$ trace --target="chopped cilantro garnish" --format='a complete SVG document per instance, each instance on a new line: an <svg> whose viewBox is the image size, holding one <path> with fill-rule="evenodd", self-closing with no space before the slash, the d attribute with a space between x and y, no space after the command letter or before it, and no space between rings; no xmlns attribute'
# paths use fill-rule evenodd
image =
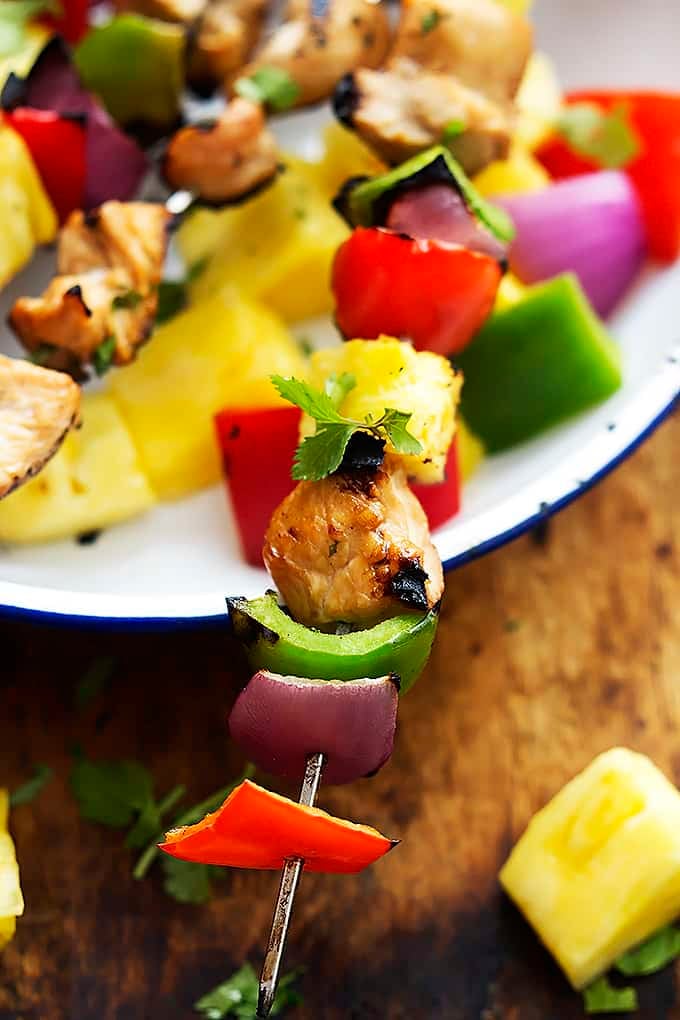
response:
<svg viewBox="0 0 680 1020"><path fill-rule="evenodd" d="M272 382L282 397L300 408L316 422L316 432L302 441L296 452L292 475L295 480L320 480L336 471L341 463L350 439L357 431L365 431L377 437L387 438L397 453L417 454L422 450L421 443L406 429L412 414L386 407L381 417L375 420L367 416L363 421L347 418L339 413L338 405L356 384L356 380L348 372L336 379L332 377L327 381L325 390L321 391L298 379L272 375Z"/></svg>
<svg viewBox="0 0 680 1020"><path fill-rule="evenodd" d="M658 931L643 943L627 952L616 961L615 967L618 971L627 976L646 976L661 970L669 963L680 957L680 930L672 926L666 926Z"/></svg>
<svg viewBox="0 0 680 1020"><path fill-rule="evenodd" d="M112 310L123 309L127 309L134 310L142 302L143 298L141 294L135 290L131 289L115 296L112 301Z"/></svg>
<svg viewBox="0 0 680 1020"><path fill-rule="evenodd" d="M441 14L437 9L432 9L422 17L421 24L421 30L423 34L427 34L435 29L441 21Z"/></svg>
<svg viewBox="0 0 680 1020"><path fill-rule="evenodd" d="M205 995L195 1003L194 1010L209 1020L221 1020L226 1017L236 1017L242 1020L252 1020L257 1011L259 988L258 977L250 964L246 963L227 980ZM301 970L290 972L280 979L270 1016L278 1016L286 1009L302 1003L302 996L291 987L300 978Z"/></svg>
<svg viewBox="0 0 680 1020"><path fill-rule="evenodd" d="M234 84L234 90L243 97L269 107L272 111L279 112L285 111L294 105L300 94L300 88L296 81L283 69L273 66L263 66L256 70L251 76L238 78Z"/></svg>
<svg viewBox="0 0 680 1020"><path fill-rule="evenodd" d="M46 365L56 350L55 345L45 343L41 344L29 353L28 358L34 365L42 366Z"/></svg>
<svg viewBox="0 0 680 1020"><path fill-rule="evenodd" d="M116 348L116 336L110 333L95 350L93 354L93 364L96 374L101 377L109 370L112 364Z"/></svg>
<svg viewBox="0 0 680 1020"><path fill-rule="evenodd" d="M603 111L596 103L582 102L567 106L562 112L557 122L557 129L574 151L593 160L599 165L606 168L617 168L625 166L631 162L639 152L640 142L630 122L628 109L625 103L619 103L609 111Z"/></svg>
<svg viewBox="0 0 680 1020"><path fill-rule="evenodd" d="M460 119L455 119L446 124L442 133L442 141L445 145L456 138L466 130L466 125L464 121Z"/></svg>
<svg viewBox="0 0 680 1020"><path fill-rule="evenodd" d="M53 775L52 769L45 765L36 765L34 769L34 776L11 793L9 800L10 806L14 807L30 803L31 801L35 799L44 787L51 779Z"/></svg>

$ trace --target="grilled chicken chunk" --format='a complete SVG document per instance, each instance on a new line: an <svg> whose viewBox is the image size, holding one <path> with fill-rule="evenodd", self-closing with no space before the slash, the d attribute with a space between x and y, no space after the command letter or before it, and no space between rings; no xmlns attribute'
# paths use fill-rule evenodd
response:
<svg viewBox="0 0 680 1020"><path fill-rule="evenodd" d="M79 420L80 388L66 375L39 367L22 360L0 356L0 499L39 472L56 451L70 429Z"/></svg>
<svg viewBox="0 0 680 1020"><path fill-rule="evenodd" d="M221 83L227 83L237 74L249 58L260 36L268 4L266 0L212 0L205 8L189 50L188 65L189 81L199 90Z"/></svg>
<svg viewBox="0 0 680 1020"><path fill-rule="evenodd" d="M312 0L292 0L287 9L288 19L279 27L256 53L254 59L240 72L244 76L251 75L261 67L277 67L283 69L294 79L300 90L297 105L304 105L320 101L332 94L338 79L359 67L378 67L384 59L390 42L389 22L382 3L372 0L329 0L326 13L318 17L312 15Z"/></svg>
<svg viewBox="0 0 680 1020"><path fill-rule="evenodd" d="M170 187L190 189L198 193L205 202L224 203L240 199L269 181L276 175L279 165L276 141L267 127L262 107L246 99L238 98L231 101L218 119L209 123L192 125L181 129L175 134L168 145L163 166L163 174Z"/></svg>
<svg viewBox="0 0 680 1020"><path fill-rule="evenodd" d="M151 334L157 309L158 290L167 243L167 225L171 215L160 205L140 202L124 203L112 201L104 204L94 214L72 213L60 234L58 253L58 274L39 298L18 298L9 316L10 324L28 351L40 351L44 364L80 377L103 343L115 340L110 360L119 365L133 360L137 349Z"/></svg>
<svg viewBox="0 0 680 1020"><path fill-rule="evenodd" d="M353 128L384 159L395 164L442 140L445 129L453 122L460 122L463 132L447 144L467 172L473 175L494 159L501 158L508 152L513 124L513 102L531 51L532 39L530 23L494 0L405 0L398 34L382 71L359 70L339 82L333 102L338 118Z"/></svg>
<svg viewBox="0 0 680 1020"><path fill-rule="evenodd" d="M274 512L266 535L262 557L295 620L319 628L339 621L369 625L406 607L426 609L438 603L444 589L441 561L431 541L426 516L418 500L409 487L404 471L396 459L388 458L374 473L336 474L319 482L301 482Z"/></svg>
<svg viewBox="0 0 680 1020"><path fill-rule="evenodd" d="M190 24L198 18L207 4L207 0L114 0L115 7L120 11L133 11L142 15L170 22L182 24Z"/></svg>

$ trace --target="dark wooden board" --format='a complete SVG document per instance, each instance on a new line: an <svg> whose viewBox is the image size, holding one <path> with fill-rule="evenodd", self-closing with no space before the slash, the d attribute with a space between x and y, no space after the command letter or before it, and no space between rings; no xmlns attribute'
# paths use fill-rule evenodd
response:
<svg viewBox="0 0 680 1020"><path fill-rule="evenodd" d="M546 533L528 537L450 576L437 645L427 672L402 704L395 757L379 776L347 788L322 790L321 806L402 837L403 843L380 864L359 877L304 876L286 963L307 966L298 1020L441 1018L466 1020L575 1020L583 1015L580 1003L497 886L497 870L532 813L599 751L620 743L648 753L680 783L680 418L677 414L622 469L555 519ZM143 1020L191 1018L193 1002L248 958L258 966L278 880L271 874L231 873L207 907L182 906L165 897L157 874L137 884L121 834L80 820L66 784L72 746L79 742L93 757L136 757L152 768L160 790L185 781L195 801L237 772L241 759L225 738L224 719L234 691L233 650L222 631L127 636L43 628L5 621L0 626L0 782L13 786L25 779L36 761L51 764L58 776L33 805L17 808L12 816L28 909L16 939L0 959L0 1018L6 1020ZM108 691L80 715L73 708L74 687L88 665L103 654L116 657L115 675ZM680 1018L671 971L642 984L642 1020Z"/></svg>

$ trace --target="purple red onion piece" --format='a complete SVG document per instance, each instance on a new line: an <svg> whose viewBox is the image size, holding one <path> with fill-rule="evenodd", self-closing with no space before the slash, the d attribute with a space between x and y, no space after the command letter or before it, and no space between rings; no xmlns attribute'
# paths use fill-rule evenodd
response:
<svg viewBox="0 0 680 1020"><path fill-rule="evenodd" d="M459 245L470 250L490 256L500 262L507 258L507 245L495 237L468 209L460 193L448 184L433 184L416 190L408 191L396 198L391 207L385 225L396 233L403 233L417 240L434 241Z"/></svg>
<svg viewBox="0 0 680 1020"><path fill-rule="evenodd" d="M26 106L72 116L82 115L86 118L87 132L86 150L87 160L87 173L85 197L86 208L92 208L109 199L128 200L135 195L148 168L147 158L134 141L120 130L95 97L83 88L66 46L61 39L55 38L49 42L24 80L12 75L2 91L2 104L5 109Z"/></svg>
<svg viewBox="0 0 680 1020"><path fill-rule="evenodd" d="M645 258L645 234L637 195L626 173L610 170L565 179L536 192L499 197L493 200L509 213L516 227L516 237L510 249L509 257L511 270L525 283L537 283L569 270L575 273L597 312L604 317L610 313L633 281Z"/></svg>
<svg viewBox="0 0 680 1020"><path fill-rule="evenodd" d="M282 676L266 671L259 671L252 678L236 700L228 720L230 735L256 766L271 774L299 780L304 772L306 759L311 754L321 752L325 755L324 782L344 784L374 773L387 761L392 752L398 701L398 685L394 676L348 681L329 681Z"/></svg>

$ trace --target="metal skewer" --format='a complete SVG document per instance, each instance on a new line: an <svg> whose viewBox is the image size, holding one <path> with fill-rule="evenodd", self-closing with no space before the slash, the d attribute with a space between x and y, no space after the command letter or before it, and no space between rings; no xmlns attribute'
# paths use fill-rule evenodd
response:
<svg viewBox="0 0 680 1020"><path fill-rule="evenodd" d="M282 871L269 939L260 977L257 1017L262 1019L268 1017L273 1004L278 983L280 970L296 893L305 862L303 858L292 858L285 861ZM314 806L320 784L325 758L321 752L308 757L299 799L299 803L308 806Z"/></svg>

